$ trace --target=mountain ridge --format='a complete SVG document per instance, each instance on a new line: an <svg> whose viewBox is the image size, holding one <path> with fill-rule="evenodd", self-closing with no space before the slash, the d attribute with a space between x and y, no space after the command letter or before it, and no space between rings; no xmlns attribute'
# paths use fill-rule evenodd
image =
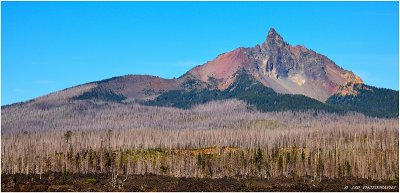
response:
<svg viewBox="0 0 400 193"><path fill-rule="evenodd" d="M301 45L292 46L279 35L274 28L270 28L264 42L253 47L241 47L219 55L214 59L191 69L178 78L168 79L150 75L124 75L87 83L62 90L22 103L16 103L16 105L30 104L48 108L55 105L63 105L75 100L119 102L137 102L150 105L158 104L162 106L169 105L168 101L160 102L161 98L175 96L182 94L188 97L185 102L189 105L206 102L210 100L216 100L228 98L240 98L255 105L264 110L273 110L285 109L289 106L295 109L304 109L292 107L288 102L281 108L263 107L258 104L271 104L269 100L276 100L276 97L282 97L288 100L298 100L299 104L310 104L306 109L317 107L324 109L337 110L338 105L340 110L349 110L364 111L366 109L354 108L355 103L348 103L349 97L357 98L358 93L364 93L362 89L371 89L381 92L378 87L360 86L361 90L356 85L364 85L362 79L352 72L337 65L327 57ZM237 84L238 74L243 74L253 81L258 85L256 91L269 93L268 97L261 97L243 98L243 90L235 90L236 96L230 96L226 89L232 88L232 84ZM392 100L398 91L389 91ZM202 95L205 99L193 97L196 93ZM378 112L372 115L384 116L385 112ZM390 115L396 115L391 108L384 108L391 110ZM307 97L295 97L299 95ZM367 100L364 96L363 100Z"/></svg>

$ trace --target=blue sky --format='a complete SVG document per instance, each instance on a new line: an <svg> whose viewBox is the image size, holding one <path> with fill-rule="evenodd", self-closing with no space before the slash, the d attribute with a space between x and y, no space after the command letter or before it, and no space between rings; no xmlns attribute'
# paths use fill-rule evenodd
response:
<svg viewBox="0 0 400 193"><path fill-rule="evenodd" d="M1 56L1 105L28 100L52 92L87 82L128 74L149 74L169 78L178 77L191 68L213 59L219 54L230 51L238 47L251 47L264 41L270 27L274 27L277 31L289 44L296 45L300 44L329 57L340 66L356 73L368 84L398 90L399 41L398 36L398 2L6 2L2 1L1 6L1 31L2 35Z"/></svg>

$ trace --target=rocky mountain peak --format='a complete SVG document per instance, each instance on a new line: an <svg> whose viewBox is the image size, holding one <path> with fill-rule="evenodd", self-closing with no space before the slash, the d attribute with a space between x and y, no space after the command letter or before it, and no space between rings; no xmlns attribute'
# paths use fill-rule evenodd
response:
<svg viewBox="0 0 400 193"><path fill-rule="evenodd" d="M274 28L270 28L265 42L254 47L246 48L239 48L229 52L222 54L215 59L193 69L188 74L192 78L197 79L207 84L216 85L218 89L223 90L229 87L235 80L235 75L238 70L243 69L250 75L267 87L271 88L276 92L286 94L301 94L318 100L323 102L338 91L340 87L349 83L362 83L362 80L350 71L345 70L341 68L325 56L317 53L302 46L290 46Z"/></svg>
<svg viewBox="0 0 400 193"><path fill-rule="evenodd" d="M276 31L275 29L271 27L269 30L267 37L268 38L269 37L273 37L277 36L281 37Z"/></svg>
<svg viewBox="0 0 400 193"><path fill-rule="evenodd" d="M266 44L270 46L271 46L275 45L280 47L288 45L280 35L281 34L278 34L274 28L270 28L270 29L266 38L266 40L264 44Z"/></svg>

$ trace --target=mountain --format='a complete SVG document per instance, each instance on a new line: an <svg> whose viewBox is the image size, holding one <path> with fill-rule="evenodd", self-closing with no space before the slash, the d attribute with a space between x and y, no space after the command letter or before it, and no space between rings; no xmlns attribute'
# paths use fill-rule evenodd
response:
<svg viewBox="0 0 400 193"><path fill-rule="evenodd" d="M336 112L353 111L358 111L371 116L388 117L398 116L398 95L398 91L386 89L380 89L363 84L362 79L353 73L338 66L330 59L303 46L291 46L271 27L264 42L253 47L247 48L242 47L220 55L216 58L204 64L193 68L177 79L166 79L154 76L144 75L127 75L89 83L56 92L18 105L34 105L44 109L70 103L74 101L111 102L127 103L136 102L146 105L163 106L172 106L182 108L189 108L193 105L215 100L237 98L245 101L259 110L266 111L317 109ZM370 106L374 106L374 110L369 110Z"/></svg>
<svg viewBox="0 0 400 193"><path fill-rule="evenodd" d="M337 92L340 86L350 83L362 83L361 79L351 72L341 68L328 58L302 46L291 46L283 40L283 38L271 27L265 42L252 48L239 48L233 51L218 56L215 60L208 62L189 71L187 75L192 75L202 81L209 83L210 77L216 80L219 89L223 90L228 87L234 80L234 74L239 69L245 69L248 73L265 86L271 88L278 93L293 94L301 94L318 100L324 102L332 95Z"/></svg>

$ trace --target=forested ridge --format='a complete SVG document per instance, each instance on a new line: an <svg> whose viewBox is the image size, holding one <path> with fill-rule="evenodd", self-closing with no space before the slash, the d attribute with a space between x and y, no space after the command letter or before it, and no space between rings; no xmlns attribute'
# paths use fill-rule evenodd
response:
<svg viewBox="0 0 400 193"><path fill-rule="evenodd" d="M330 97L327 101L328 104L339 105L343 106L351 110L361 112L368 116L387 117L398 117L399 108L399 92L391 89L379 88L362 84L357 84L353 85L352 84L353 90L357 91L357 95L344 95L337 94Z"/></svg>
<svg viewBox="0 0 400 193"><path fill-rule="evenodd" d="M365 85L359 88L359 94L355 96L351 95L342 96L338 94L329 98L325 104L321 102L303 95L284 94L280 94L256 81L244 72L239 72L234 82L226 89L222 91L217 89L193 89L187 90L183 89L179 90L168 91L161 94L153 100L142 102L143 105L158 106L167 106L187 109L195 105L205 103L214 100L220 100L236 98L244 101L261 111L267 112L293 110L297 111L301 111L314 109L329 112L342 113L350 111L357 111L369 116L384 117L398 117L398 91L387 89L380 89Z"/></svg>

